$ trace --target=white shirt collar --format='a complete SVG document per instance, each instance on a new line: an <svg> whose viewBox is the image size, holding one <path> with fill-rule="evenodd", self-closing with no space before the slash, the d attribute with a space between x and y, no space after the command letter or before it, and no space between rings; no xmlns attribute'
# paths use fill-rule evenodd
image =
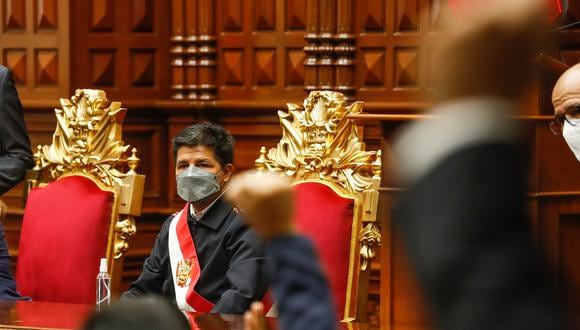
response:
<svg viewBox="0 0 580 330"><path fill-rule="evenodd" d="M217 198L216 197L212 203L202 210L198 212L197 213L190 202L190 212L193 217L196 221L200 221L202 218L213 205L222 197L226 190L225 188L224 190Z"/></svg>

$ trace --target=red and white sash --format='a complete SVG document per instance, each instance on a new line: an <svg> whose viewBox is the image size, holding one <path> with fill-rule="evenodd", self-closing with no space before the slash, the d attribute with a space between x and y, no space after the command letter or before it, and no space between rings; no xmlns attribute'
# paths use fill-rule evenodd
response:
<svg viewBox="0 0 580 330"><path fill-rule="evenodd" d="M193 290L200 276L201 271L198 260L195 246L187 222L187 215L190 207L188 203L171 221L169 229L168 246L176 301L179 308L184 311L210 312L214 305L199 294Z"/></svg>

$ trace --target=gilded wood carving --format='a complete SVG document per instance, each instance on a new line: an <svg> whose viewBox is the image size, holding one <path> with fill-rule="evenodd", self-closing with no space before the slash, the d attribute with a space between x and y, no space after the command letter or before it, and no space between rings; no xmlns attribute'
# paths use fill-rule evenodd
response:
<svg viewBox="0 0 580 330"><path fill-rule="evenodd" d="M361 264L361 269L366 270L369 263L376 255L375 251L380 243L380 233L375 223L381 167L380 151L366 151L364 143L359 139L357 127L346 115L362 112L363 102L355 102L347 106L345 97L340 92L326 91L312 91L302 105L288 103L288 112L278 111L283 132L282 137L276 148L266 151L265 147L261 147L260 156L255 162L256 169L278 172L296 180L320 180L329 184L342 194L360 201L363 209L362 221L369 222L359 233Z"/></svg>
<svg viewBox="0 0 580 330"><path fill-rule="evenodd" d="M81 175L89 178L102 189L115 192L118 200L117 216L114 231L113 253L115 259L119 259L128 248L127 240L137 232L133 217L140 214L144 182L144 176L135 173L140 161L136 154L137 150L133 147L131 156L127 156L128 145L125 145L122 139L122 123L127 110L118 102L109 102L104 92L100 90L78 89L70 99L60 99L62 109L55 109L57 124L51 145L39 145L34 155L35 167L27 173L27 189L44 185L65 175Z"/></svg>

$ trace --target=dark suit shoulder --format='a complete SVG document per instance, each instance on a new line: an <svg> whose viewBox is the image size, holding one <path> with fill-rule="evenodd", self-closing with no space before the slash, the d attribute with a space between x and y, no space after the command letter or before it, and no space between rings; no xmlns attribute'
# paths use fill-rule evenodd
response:
<svg viewBox="0 0 580 330"><path fill-rule="evenodd" d="M249 232L253 233L253 230L248 226L246 222L243 218L243 216L233 209L230 213L229 213L224 222L226 232L232 234L242 234L249 231Z"/></svg>
<svg viewBox="0 0 580 330"><path fill-rule="evenodd" d="M179 212L176 212L165 219L163 223L159 232L159 236L163 237L164 236L168 236L169 228L170 224L173 219L178 213Z"/></svg>
<svg viewBox="0 0 580 330"><path fill-rule="evenodd" d="M0 65L0 79L1 79L5 78L3 77L9 74L10 72L10 70L6 67L2 65Z"/></svg>

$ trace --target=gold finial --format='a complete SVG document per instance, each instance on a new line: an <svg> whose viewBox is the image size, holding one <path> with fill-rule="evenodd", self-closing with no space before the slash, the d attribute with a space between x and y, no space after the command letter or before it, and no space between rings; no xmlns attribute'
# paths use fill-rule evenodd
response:
<svg viewBox="0 0 580 330"><path fill-rule="evenodd" d="M266 169L266 164L265 166L266 158L266 148L265 146L261 146L260 150L260 154L259 158L255 160L255 166L258 171L262 171Z"/></svg>
<svg viewBox="0 0 580 330"><path fill-rule="evenodd" d="M41 169L42 153L42 147L41 145L37 145L36 149L37 149L36 153L33 156L35 164L34 170L36 170L37 171Z"/></svg>
<svg viewBox="0 0 580 330"><path fill-rule="evenodd" d="M378 150L376 154L376 158L374 162L372 163L372 167L374 175L375 176L379 177L381 176L382 162L382 151L380 150Z"/></svg>
<svg viewBox="0 0 580 330"><path fill-rule="evenodd" d="M131 153L132 153L130 157L128 158L127 159L127 163L128 165L130 170L129 170L128 174L132 174L136 173L135 171L139 165L141 160L136 156L137 150L136 148L132 148Z"/></svg>

